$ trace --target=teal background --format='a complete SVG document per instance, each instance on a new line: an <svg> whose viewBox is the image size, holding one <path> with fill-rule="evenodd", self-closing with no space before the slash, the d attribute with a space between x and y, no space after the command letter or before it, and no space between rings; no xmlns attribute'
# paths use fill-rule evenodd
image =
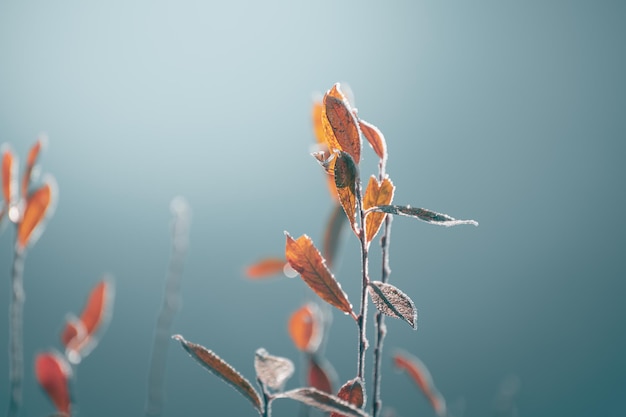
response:
<svg viewBox="0 0 626 417"><path fill-rule="evenodd" d="M296 236L306 233L319 243L331 204L318 164L308 155L313 141L310 117L311 97L340 81L351 85L361 117L377 125L386 136L390 155L388 171L397 188L395 201L480 221L480 227L441 228L404 218L394 219L391 250L392 282L414 299L419 311L417 333L400 321L388 320L387 354L399 347L420 357L428 366L453 416L626 416L626 314L624 190L626 145L626 4L620 1L500 1L446 2L412 1L221 2L191 1L90 1L0 1L0 142L10 142L22 160L40 132L47 132L51 143L41 159L43 171L55 175L61 192L57 209L40 240L28 252L25 268L25 403L21 416L46 416L54 410L34 381L32 363L36 351L58 346L65 313L79 311L90 288L105 271L115 275L117 293L112 321L98 348L78 367L75 391L80 416L141 415L145 404L149 354L170 251L169 202L176 194L186 196L193 210L190 247L183 279L183 304L172 331L212 349L253 380L253 352L259 347L294 360L298 371L287 387L298 387L303 362L286 334L287 317L313 294L299 278L250 282L243 277L244 266L264 256L284 253L284 229ZM253 408L234 391L196 365L173 341L168 356L166 416L255 415ZM405 374L394 373L387 355L383 380L383 401L400 416L435 415ZM326 353L342 381L356 373L356 329L346 316L335 314ZM7 358L9 279L14 229L6 226L0 238L0 313L0 358ZM345 239L335 274L354 304L358 301L359 255L355 238ZM498 415L498 394L506 381L520 382L512 408ZM362 166L363 179L375 172L375 155L366 146ZM295 415L296 403L276 401L273 415ZM0 411L7 408L8 379L0 378ZM371 262L373 279L378 275L379 257L375 250ZM8 359L0 360L0 375L8 375Z"/></svg>

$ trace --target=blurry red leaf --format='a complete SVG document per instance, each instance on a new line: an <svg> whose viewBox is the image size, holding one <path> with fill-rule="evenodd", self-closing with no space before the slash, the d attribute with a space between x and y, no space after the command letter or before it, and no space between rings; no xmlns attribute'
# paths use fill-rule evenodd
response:
<svg viewBox="0 0 626 417"><path fill-rule="evenodd" d="M62 356L56 352L44 352L36 355L35 362L35 370L36 378L39 384L46 393L58 411L65 414L70 415L71 409L72 396L70 388L70 380L72 377L71 367Z"/></svg>
<svg viewBox="0 0 626 417"><path fill-rule="evenodd" d="M381 183L373 176L371 176L363 198L363 209L366 210L374 206L387 205L391 203L393 198L395 187L389 178L385 178ZM386 215L385 213L375 212L369 212L366 216L366 241L371 242L379 230Z"/></svg>
<svg viewBox="0 0 626 417"><path fill-rule="evenodd" d="M37 142L33 145L29 151L26 162L25 170L22 179L22 186L21 191L23 196L27 195L34 166L35 166L38 157L45 141L45 137L37 140Z"/></svg>
<svg viewBox="0 0 626 417"><path fill-rule="evenodd" d="M283 272L284 267L287 262L285 259L274 257L265 258L253 264L248 266L245 270L245 275L249 278L254 279L258 279L265 278L276 275Z"/></svg>
<svg viewBox="0 0 626 417"><path fill-rule="evenodd" d="M248 380L244 377L230 365L213 352L200 345L186 341L181 335L174 335L173 338L181 343L181 345L188 353L196 361L205 368L228 384L250 401L258 412L262 414L262 403L258 393L252 386Z"/></svg>
<svg viewBox="0 0 626 417"><path fill-rule="evenodd" d="M333 382L336 378L336 373L330 362L319 356L314 354L308 355L307 385L327 393L331 394L334 392L333 387Z"/></svg>
<svg viewBox="0 0 626 417"><path fill-rule="evenodd" d="M12 150L8 145L4 144L0 149L2 153L2 164L0 173L2 181L2 190L4 201L4 206L3 213L9 210L12 205L16 203L17 196L16 193L16 178L15 174L16 170L16 161Z"/></svg>
<svg viewBox="0 0 626 417"><path fill-rule="evenodd" d="M286 358L270 355L265 349L261 348L255 352L254 365L258 380L260 380L267 386L275 390L281 390L285 382L293 375L295 367L292 361Z"/></svg>
<svg viewBox="0 0 626 417"><path fill-rule="evenodd" d="M355 318L357 318L352 311L352 306L345 293L328 268L325 261L311 240L307 235L303 235L295 240L285 231L286 239L286 247L285 251L287 260L293 269L299 273L305 282L320 298Z"/></svg>
<svg viewBox="0 0 626 417"><path fill-rule="evenodd" d="M397 351L393 356L393 362L398 369L406 371L411 378L419 387L431 404L436 413L442 417L446 415L446 405L445 400L435 387L430 373L424 363L416 357L408 354L409 353Z"/></svg>
<svg viewBox="0 0 626 417"><path fill-rule="evenodd" d="M358 180L358 169L354 162L353 158L348 153L341 151L337 156L334 168L334 177L338 195L341 204L353 230L357 233L356 214L357 205L356 190Z"/></svg>
<svg viewBox="0 0 626 417"><path fill-rule="evenodd" d="M288 328L289 334L296 347L301 351L313 353L318 349L322 340L323 332L323 321L322 314L318 306L314 303L307 303L292 314L288 323Z"/></svg>
<svg viewBox="0 0 626 417"><path fill-rule="evenodd" d="M349 403L335 396L318 390L314 388L300 388L278 394L275 398L289 398L300 402L307 405L315 407L323 411L340 413L340 414L352 417L367 417L368 414Z"/></svg>
<svg viewBox="0 0 626 417"><path fill-rule="evenodd" d="M326 141L331 152L341 150L350 154L357 165L360 161L361 149L361 143L360 132L357 120L349 103L341 91L338 82L325 95L323 101L322 117L321 118Z"/></svg>
<svg viewBox="0 0 626 417"><path fill-rule="evenodd" d="M383 134L378 128L371 124L363 120L359 120L359 124L361 131L375 152L382 161L386 161L387 157L387 151L385 139Z"/></svg>
<svg viewBox="0 0 626 417"><path fill-rule="evenodd" d="M17 246L19 250L25 249L28 244L34 243L43 229L46 216L49 215L56 199L56 187L53 179L50 177L40 188L36 190L27 197L24 212L22 218L17 227Z"/></svg>
<svg viewBox="0 0 626 417"><path fill-rule="evenodd" d="M362 382L360 378L354 378L354 379L347 381L340 389L336 397L348 402L358 408L362 408L365 402L365 395ZM336 413L331 413L331 417L342 417L343 415Z"/></svg>
<svg viewBox="0 0 626 417"><path fill-rule="evenodd" d="M400 318L407 322L413 329L417 329L417 311L413 302L407 295L393 285L377 281L370 281L368 289L373 302L378 310L385 315L396 318Z"/></svg>

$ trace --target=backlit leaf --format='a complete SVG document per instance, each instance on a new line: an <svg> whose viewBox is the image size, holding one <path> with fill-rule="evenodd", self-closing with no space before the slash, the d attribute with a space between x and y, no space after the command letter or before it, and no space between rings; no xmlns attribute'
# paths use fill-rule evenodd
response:
<svg viewBox="0 0 626 417"><path fill-rule="evenodd" d="M340 202L353 230L357 233L356 214L357 205L356 190L358 180L358 169L352 158L348 153L341 151L337 156L335 164L334 175L335 183Z"/></svg>
<svg viewBox="0 0 626 417"><path fill-rule="evenodd" d="M358 165L361 153L361 143L360 132L357 120L349 103L341 91L338 82L326 93L323 100L322 118L322 124L326 141L331 152L340 150L349 153Z"/></svg>
<svg viewBox="0 0 626 417"><path fill-rule="evenodd" d="M112 313L114 294L114 285L111 277L105 277L97 283L88 296L87 300L80 317L68 320L61 336L62 341L66 349L66 354L70 362L77 364L91 352L96 347L110 320Z"/></svg>
<svg viewBox="0 0 626 417"><path fill-rule="evenodd" d="M409 297L397 288L392 285L378 281L371 281L368 287L369 292L373 302L378 310L385 315L396 318L401 318L415 329L417 328L417 311L413 302Z"/></svg>
<svg viewBox="0 0 626 417"><path fill-rule="evenodd" d="M375 126L363 120L359 120L359 124L361 131L375 152L381 160L386 161L387 157L387 153L386 142L384 136L380 130Z"/></svg>
<svg viewBox="0 0 626 417"><path fill-rule="evenodd" d="M174 335L173 338L181 343L181 345L189 354L195 360L209 371L220 378L235 389L251 402L257 411L262 415L262 403L259 395L247 379L246 379L230 365L213 352L198 344L186 341L181 335Z"/></svg>
<svg viewBox="0 0 626 417"><path fill-rule="evenodd" d="M406 371L411 378L418 386L431 404L436 413L442 417L446 415L446 405L445 400L435 387L430 373L424 363L416 357L401 351L397 351L393 356L394 365L400 370Z"/></svg>
<svg viewBox="0 0 626 417"><path fill-rule="evenodd" d="M286 239L286 258L293 269L299 273L305 282L320 298L355 318L352 308L347 296L326 265L325 261L311 240L307 235L303 235L295 240L285 231Z"/></svg>
<svg viewBox="0 0 626 417"><path fill-rule="evenodd" d="M253 264L248 266L245 270L245 274L248 278L255 279L259 279L268 277L276 275L282 273L285 265L288 262L284 259L275 257L268 257L270 258L265 258Z"/></svg>
<svg viewBox="0 0 626 417"><path fill-rule="evenodd" d="M330 412L335 412L345 416L356 417L367 417L368 414L349 403L337 397L313 388L299 388L276 395L276 398L289 398L300 402L307 405L315 407L323 411Z"/></svg>
<svg viewBox="0 0 626 417"><path fill-rule="evenodd" d="M321 144L325 144L326 140L322 123L323 109L323 101L320 94L320 98L314 100L312 108L312 123L315 137L317 143Z"/></svg>
<svg viewBox="0 0 626 417"><path fill-rule="evenodd" d="M39 138L35 144L30 149L27 157L25 169L22 180L22 187L21 191L23 196L26 196L28 193L31 177L33 173L33 169L36 163L38 157L46 141L46 137L44 136Z"/></svg>
<svg viewBox="0 0 626 417"><path fill-rule="evenodd" d="M449 227L464 224L468 224L478 226L478 222L474 220L458 220L446 214L438 213L427 209L419 208L415 208L410 206L388 205L380 205L369 209L370 211L401 215L416 218L425 222Z"/></svg>
<svg viewBox="0 0 626 417"><path fill-rule="evenodd" d="M333 265L338 251L341 237L347 218L343 213L343 208L339 203L334 206L326 225L324 233L323 248L323 256L326 260L329 266Z"/></svg>
<svg viewBox="0 0 626 417"><path fill-rule="evenodd" d="M389 178L385 178L381 183L373 176L371 176L363 198L363 209L366 210L374 206L389 205L392 201L395 188ZM371 242L379 230L386 215L385 213L375 212L369 212L366 216L366 241Z"/></svg>
<svg viewBox="0 0 626 417"><path fill-rule="evenodd" d="M294 365L292 361L286 358L270 355L265 349L261 348L255 352L255 358L254 365L257 376L265 385L275 390L281 390L285 382L294 374Z"/></svg>
<svg viewBox="0 0 626 417"><path fill-rule="evenodd" d="M329 361L318 355L312 354L307 356L307 378L306 378L308 386L312 387L324 392L331 394L334 392L333 387L333 383L336 378L336 372Z"/></svg>
<svg viewBox="0 0 626 417"><path fill-rule="evenodd" d="M35 360L35 370L36 378L40 386L46 393L58 411L69 416L71 411L72 395L70 384L72 373L71 367L62 356L56 352L52 351L37 354Z"/></svg>
<svg viewBox="0 0 626 417"><path fill-rule="evenodd" d="M18 250L23 250L30 244L34 243L43 230L46 217L49 217L53 209L56 199L56 184L52 177L48 177L43 186L33 192L27 197L24 212L22 218L17 227L17 246Z"/></svg>
<svg viewBox="0 0 626 417"><path fill-rule="evenodd" d="M337 397L353 405L358 408L362 408L365 402L365 395L362 382L360 378L354 378L354 379L347 381L340 389L337 395ZM344 415L337 413L331 413L331 417L341 417Z"/></svg>
<svg viewBox="0 0 626 417"><path fill-rule="evenodd" d="M288 331L291 338L297 348L302 351L313 353L318 349L321 343L323 335L323 319L322 314L318 306L314 303L307 303L293 313L290 317L288 324Z"/></svg>

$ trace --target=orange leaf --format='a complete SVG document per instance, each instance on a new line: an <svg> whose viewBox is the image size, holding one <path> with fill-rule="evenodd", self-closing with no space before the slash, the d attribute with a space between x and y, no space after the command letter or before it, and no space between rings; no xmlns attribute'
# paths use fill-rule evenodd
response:
<svg viewBox="0 0 626 417"><path fill-rule="evenodd" d="M354 378L354 379L347 381L340 389L337 395L339 398L352 404L358 408L362 408L362 407L365 402L365 396L362 382L360 378ZM331 417L343 417L343 415L336 413L331 413Z"/></svg>
<svg viewBox="0 0 626 417"><path fill-rule="evenodd" d="M322 314L318 306L313 303L307 303L292 314L288 323L288 328L289 334L295 345L299 350L311 353L316 352L321 343L323 334L323 321Z"/></svg>
<svg viewBox="0 0 626 417"><path fill-rule="evenodd" d="M1 169L2 183L2 189L5 206L8 210L16 202L17 197L16 192L16 186L15 173L17 164L13 153L10 147L6 144L1 147L2 153L2 165Z"/></svg>
<svg viewBox="0 0 626 417"><path fill-rule="evenodd" d="M21 191L23 196L27 196L32 172L39 154L43 146L46 137L36 140L38 141L33 145L29 151L26 163L26 165L22 180L22 189Z"/></svg>
<svg viewBox="0 0 626 417"><path fill-rule="evenodd" d="M69 416L71 411L71 399L72 397L69 384L72 374L71 367L59 353L55 352L38 353L35 359L35 370L36 378L39 384L47 394L59 412L64 413Z"/></svg>
<svg viewBox="0 0 626 417"><path fill-rule="evenodd" d="M356 220L356 210L357 206L356 189L358 180L358 169L349 153L341 151L337 156L334 168L334 177L340 202L347 216L351 226L355 233L358 234Z"/></svg>
<svg viewBox="0 0 626 417"><path fill-rule="evenodd" d="M43 229L45 216L50 214L54 202L56 198L55 183L50 178L43 186L36 190L27 197L23 216L17 228L17 246L19 250L25 249L29 243L34 243Z"/></svg>
<svg viewBox="0 0 626 417"><path fill-rule="evenodd" d="M61 336L62 341L65 345L68 358L72 363L78 363L91 352L98 342L110 318L113 304L114 288L111 279L103 279L97 283L89 295L82 313L79 319L69 320L66 324Z"/></svg>
<svg viewBox="0 0 626 417"><path fill-rule="evenodd" d="M315 355L308 355L307 385L332 395L333 389L333 385L332 380L335 379L336 372L332 367L329 362Z"/></svg>
<svg viewBox="0 0 626 417"><path fill-rule="evenodd" d="M284 267L287 261L284 259L272 257L270 258L265 258L249 266L245 270L245 274L248 278L255 279L264 278L278 274L282 272Z"/></svg>
<svg viewBox="0 0 626 417"><path fill-rule="evenodd" d="M363 199L363 209L366 210L372 207L382 205L387 205L391 204L395 188L392 182L386 177L381 183L373 176L371 176ZM375 212L371 212L366 215L366 241L371 242L379 230L386 215L385 213Z"/></svg>
<svg viewBox="0 0 626 417"><path fill-rule="evenodd" d="M173 338L181 343L182 347L187 351L190 356L206 369L217 376L236 390L251 402L258 412L262 412L261 400L258 393L252 386L248 380L244 377L230 365L213 352L200 345L186 341L181 335L174 335Z"/></svg>
<svg viewBox="0 0 626 417"><path fill-rule="evenodd" d="M363 120L359 120L359 126L363 134L375 152L381 160L386 161L387 157L387 153L386 142L384 136L380 130L375 126Z"/></svg>
<svg viewBox="0 0 626 417"><path fill-rule="evenodd" d="M354 161L358 164L360 160L361 150L361 143L360 132L358 122L348 101L341 91L338 82L325 95L323 100L322 119L322 124L326 141L331 152L342 150L348 153L353 157Z"/></svg>
<svg viewBox="0 0 626 417"><path fill-rule="evenodd" d="M431 375L426 366L418 358L403 352L396 352L393 356L393 361L396 367L401 370L405 370L422 391L429 401L437 414L440 416L446 416L446 404L443 396L439 393L434 385Z"/></svg>
<svg viewBox="0 0 626 417"><path fill-rule="evenodd" d="M285 251L287 260L293 269L299 273L305 282L320 298L355 318L356 317L352 310L352 306L345 293L328 268L325 261L311 240L307 235L303 235L295 240L285 231L286 239L286 247Z"/></svg>
<svg viewBox="0 0 626 417"><path fill-rule="evenodd" d="M312 120L313 128L316 140L318 144L325 144L326 140L322 123L323 109L323 101L318 99L314 101L312 108Z"/></svg>

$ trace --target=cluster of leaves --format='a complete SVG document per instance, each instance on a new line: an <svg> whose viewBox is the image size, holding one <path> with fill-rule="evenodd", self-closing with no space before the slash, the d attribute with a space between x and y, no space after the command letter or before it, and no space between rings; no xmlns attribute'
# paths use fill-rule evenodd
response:
<svg viewBox="0 0 626 417"><path fill-rule="evenodd" d="M385 232L381 240L384 266L388 263L388 237L391 215L408 216L431 224L450 226L465 224L478 225L474 220L458 220L448 215L423 208L392 204L395 188L385 170L388 154L384 137L377 127L361 119L337 83L313 107L313 125L320 150L312 153L326 173L330 192L336 205L326 229L322 254L307 234L294 238L286 231L285 256L266 258L247 268L245 273L252 278L262 278L282 271L289 276L295 271L319 298L352 318L359 328L358 366L356 376L344 383L335 396L327 374L321 367L316 371L317 350L321 339L319 325L323 321L316 318L314 304L306 305L292 315L289 324L290 335L297 347L308 355L307 387L282 392L283 385L293 372L293 364L287 359L269 355L264 349L258 349L255 358L256 377L263 395L259 395L252 385L228 364L211 351L202 346L187 341L180 335L173 336L196 361L231 385L246 397L263 417L270 416L270 403L277 398L289 398L337 415L366 415L365 406L366 391L364 382L365 352L367 347L366 326L368 294L377 311L377 329L373 406L374 417L380 412L379 383L378 371L384 333L383 315L403 320L413 329L417 329L417 310L411 298L397 287L388 283L388 273L384 271L380 281L370 279L368 268L368 252L371 243L385 222ZM362 280L359 311L355 313L352 303L331 270L343 223L348 223L361 245ZM399 369L406 371L421 389L439 415L445 415L445 400L434 387L427 369L418 359L400 352L394 356L394 362ZM359 169L364 136L380 160L378 176L371 175L364 194Z"/></svg>

